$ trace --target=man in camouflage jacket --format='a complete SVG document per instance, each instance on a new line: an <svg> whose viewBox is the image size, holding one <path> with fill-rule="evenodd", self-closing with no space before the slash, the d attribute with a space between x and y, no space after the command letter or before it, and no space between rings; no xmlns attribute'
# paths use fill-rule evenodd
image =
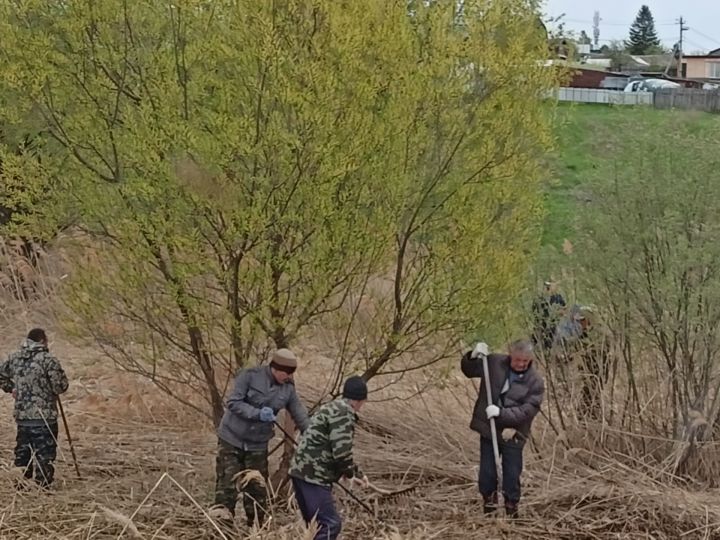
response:
<svg viewBox="0 0 720 540"><path fill-rule="evenodd" d="M14 465L23 468L25 478L34 479L41 487L46 488L53 482L57 446L58 426L57 397L68 389L68 380L58 360L49 353L47 337L44 330L38 328L31 330L19 351L10 355L7 361L0 365L0 386L4 392L11 393L15 399L14 416L17 426L17 434Z"/></svg>
<svg viewBox="0 0 720 540"><path fill-rule="evenodd" d="M367 385L361 377L350 377L344 384L342 397L320 407L310 420L310 424L300 440L289 471L292 481L297 503L306 524L316 519L319 528L314 540L334 540L339 536L342 526L342 521L336 509L332 495L332 484L343 478L355 479L365 478L353 461L353 445L354 427L357 420L357 412L367 400Z"/></svg>
<svg viewBox="0 0 720 540"><path fill-rule="evenodd" d="M218 428L218 452L216 462L216 482L214 515L229 524L233 520L238 493L233 478L242 471L259 471L263 479L249 477L243 491L243 503L248 525L252 526L256 521L262 526L267 517L267 491L265 483L268 476L268 445L274 434L274 423L280 410L287 409L301 432L308 428L308 413L297 396L293 380L293 374L297 367L297 358L289 349L279 349L274 353L269 365L242 370L236 378L233 392L227 400L225 413Z"/></svg>

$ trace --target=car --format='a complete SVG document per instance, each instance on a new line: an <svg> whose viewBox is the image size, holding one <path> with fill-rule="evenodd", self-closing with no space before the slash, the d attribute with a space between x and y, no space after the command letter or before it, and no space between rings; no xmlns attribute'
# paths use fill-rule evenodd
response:
<svg viewBox="0 0 720 540"><path fill-rule="evenodd" d="M637 79L639 80L632 81L628 83L624 90L626 92L654 92L663 88L682 88L682 85L675 82L662 79Z"/></svg>
<svg viewBox="0 0 720 540"><path fill-rule="evenodd" d="M653 92L662 88L679 88L683 85L664 79L639 79L628 83L624 88L624 92Z"/></svg>

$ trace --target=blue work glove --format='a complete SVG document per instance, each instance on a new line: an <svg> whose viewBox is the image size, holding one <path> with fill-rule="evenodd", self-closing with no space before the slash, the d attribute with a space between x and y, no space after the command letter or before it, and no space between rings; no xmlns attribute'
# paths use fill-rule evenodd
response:
<svg viewBox="0 0 720 540"><path fill-rule="evenodd" d="M268 423L276 421L276 417L272 408L268 407L263 407L260 411L259 417L261 422L268 422Z"/></svg>

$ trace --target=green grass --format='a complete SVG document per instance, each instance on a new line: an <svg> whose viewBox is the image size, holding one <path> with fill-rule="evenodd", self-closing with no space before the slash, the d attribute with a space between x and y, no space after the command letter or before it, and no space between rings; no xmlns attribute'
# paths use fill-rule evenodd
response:
<svg viewBox="0 0 720 540"><path fill-rule="evenodd" d="M588 189L601 170L606 172L612 165L613 159L612 146L623 145L632 145L638 131L656 131L659 138L671 128L690 133L696 133L720 126L720 116L692 111L675 111L659 110L649 107L611 106L603 105L561 104L557 110L557 150L550 160L551 177L546 187L545 198L546 217L543 228L542 245L553 250L560 250L565 239L573 240L575 219L585 205L592 204L588 197Z"/></svg>

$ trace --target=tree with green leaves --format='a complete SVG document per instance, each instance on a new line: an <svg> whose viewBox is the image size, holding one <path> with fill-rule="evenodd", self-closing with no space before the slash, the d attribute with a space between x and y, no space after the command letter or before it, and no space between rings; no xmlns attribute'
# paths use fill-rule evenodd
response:
<svg viewBox="0 0 720 540"><path fill-rule="evenodd" d="M720 319L720 249L716 240L720 227L720 188L714 180L720 160L715 149L720 136L717 126L684 125L669 117L655 126L667 135L659 137L652 133L639 133L632 148L609 148L617 157L611 166L598 171L598 177L593 183L593 203L582 216L580 234L575 245L578 285L585 298L596 306L596 314L611 337L613 374L603 397L605 423L619 422L624 429L656 433L662 437L689 442L710 436L720 420L720 371L717 361L720 345L717 329ZM684 445L674 466L680 469L689 448ZM629 121L622 129L633 129ZM707 156L697 161L697 155Z"/></svg>
<svg viewBox="0 0 720 540"><path fill-rule="evenodd" d="M660 49L661 44L656 32L653 16L648 5L643 5L640 9L635 20L631 26L629 34L629 39L627 43L627 49L630 54L641 55L654 53Z"/></svg>
<svg viewBox="0 0 720 540"><path fill-rule="evenodd" d="M5 121L18 120L23 110L40 116L43 126L43 176L55 179L56 204L43 210L49 223L72 215L79 231L65 245L74 266L64 292L68 325L82 335L90 334L121 367L150 378L160 389L218 422L224 393L237 368L262 361L271 347L295 347L308 340L332 341L336 363L330 386L348 371L362 372L366 378L392 376L455 356L462 336L471 328L498 328L498 309L515 299L539 236L541 158L551 140L550 109L539 103L556 82L556 74L542 66L546 43L535 24L536 4L527 0L465 1L459 26L454 2L417 2L409 14L406 0L319 2L311 0L209 2L193 0L167 2L99 0L85 6L42 0L0 6L0 30L3 40L1 92L13 105L0 108ZM31 169L17 168L24 182L35 182Z"/></svg>

